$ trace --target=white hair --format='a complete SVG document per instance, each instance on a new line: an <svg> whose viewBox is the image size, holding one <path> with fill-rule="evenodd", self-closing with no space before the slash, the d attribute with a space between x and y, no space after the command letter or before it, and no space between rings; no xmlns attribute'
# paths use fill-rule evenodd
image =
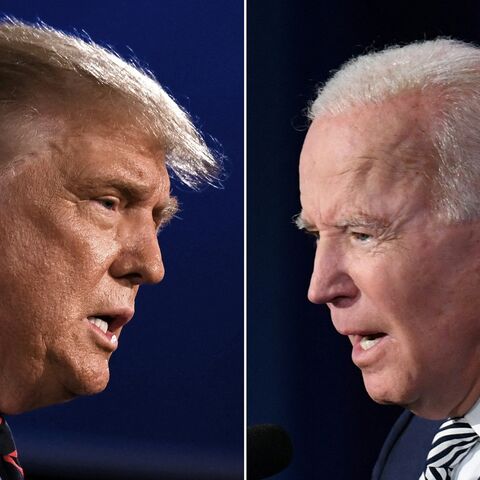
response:
<svg viewBox="0 0 480 480"><path fill-rule="evenodd" d="M427 121L430 129L430 139L438 156L438 169L434 178L435 208L442 217L450 221L465 221L480 218L480 48L464 42L448 39L418 42L404 46L396 46L350 60L319 90L316 98L309 107L309 119L327 115L337 115L356 106L382 103L402 93L413 92L433 96L436 102L430 102Z"/></svg>
<svg viewBox="0 0 480 480"><path fill-rule="evenodd" d="M193 124L188 115L160 85L150 71L140 68L133 60L125 61L109 48L99 46L88 38L82 38L56 30L42 23L27 24L6 16L0 23L0 105L15 111L19 98L23 100L34 94L37 87L47 87L54 97L69 89L78 97L83 97L82 103L88 104L89 98L79 92L84 88L100 92L104 97L116 99L125 108L129 119L158 143L165 152L167 167L185 184L194 188L206 182L214 185L221 169L221 157L207 147L204 140Z"/></svg>

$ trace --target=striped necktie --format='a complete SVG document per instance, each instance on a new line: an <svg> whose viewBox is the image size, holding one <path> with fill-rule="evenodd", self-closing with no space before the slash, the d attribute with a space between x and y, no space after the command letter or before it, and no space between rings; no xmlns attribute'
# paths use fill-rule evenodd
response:
<svg viewBox="0 0 480 480"><path fill-rule="evenodd" d="M23 470L20 466L18 460L18 456L11 432L4 418L0 414L0 480L23 480L24 478Z"/></svg>
<svg viewBox="0 0 480 480"><path fill-rule="evenodd" d="M441 425L433 440L431 448L427 458L425 470L419 480L449 480L453 469L467 456L470 450L477 442L480 438L463 418L457 418L449 419Z"/></svg>

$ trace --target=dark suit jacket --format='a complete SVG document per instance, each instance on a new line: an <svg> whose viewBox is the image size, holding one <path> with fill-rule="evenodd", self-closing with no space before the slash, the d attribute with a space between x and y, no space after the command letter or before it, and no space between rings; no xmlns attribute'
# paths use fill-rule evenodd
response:
<svg viewBox="0 0 480 480"><path fill-rule="evenodd" d="M443 421L435 421L423 419L414 415L410 411L405 411L396 422L392 428L383 446L373 471L372 480L418 480L423 470L425 463L433 438Z"/></svg>

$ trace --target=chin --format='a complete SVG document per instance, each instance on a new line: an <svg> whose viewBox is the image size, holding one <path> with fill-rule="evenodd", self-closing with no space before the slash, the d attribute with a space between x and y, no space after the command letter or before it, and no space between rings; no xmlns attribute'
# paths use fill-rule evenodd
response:
<svg viewBox="0 0 480 480"><path fill-rule="evenodd" d="M84 395L92 395L103 392L106 388L109 380L109 375L107 378L101 377L93 380L89 379L89 380L82 383L77 390L76 394L77 396Z"/></svg>
<svg viewBox="0 0 480 480"><path fill-rule="evenodd" d="M379 404L386 405L404 405L403 401L397 400L387 393L383 392L379 393L375 391L370 391L367 387L367 392L371 399L377 403Z"/></svg>
<svg viewBox="0 0 480 480"><path fill-rule="evenodd" d="M363 375L364 384L368 394L375 402L380 404L406 406L412 402L412 392L407 388L402 388L401 382L394 382L392 378L386 380L381 377L383 376L371 375L367 375Z"/></svg>
<svg viewBox="0 0 480 480"><path fill-rule="evenodd" d="M107 371L94 377L90 376L87 378L82 378L78 384L77 388L76 395L92 395L103 392L108 385L109 379L109 371Z"/></svg>
<svg viewBox="0 0 480 480"><path fill-rule="evenodd" d="M74 368L67 369L71 371L63 375L63 380L62 384L70 397L65 399L68 400L73 397L96 394L102 392L107 386L109 381L110 375L109 371L108 360L102 359L104 360L81 365L75 365Z"/></svg>

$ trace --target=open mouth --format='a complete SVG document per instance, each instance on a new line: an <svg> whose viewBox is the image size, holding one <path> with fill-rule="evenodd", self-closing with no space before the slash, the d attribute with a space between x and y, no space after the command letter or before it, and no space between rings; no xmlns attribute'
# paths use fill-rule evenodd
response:
<svg viewBox="0 0 480 480"><path fill-rule="evenodd" d="M111 325L114 319L114 317L106 315L99 316L90 316L86 318L90 323L94 325L99 329L106 335L107 335L112 343L117 343L117 338L115 334L113 334Z"/></svg>
<svg viewBox="0 0 480 480"><path fill-rule="evenodd" d="M97 317L93 316L92 317L88 317L88 321L97 326L101 330L105 333L108 331L109 323L114 319L111 317L105 316L101 316Z"/></svg>
<svg viewBox="0 0 480 480"><path fill-rule="evenodd" d="M118 336L123 326L131 320L134 314L134 309L127 306L111 307L107 310L105 309L100 312L96 312L92 315L87 316L88 321L98 333L103 334L111 343L116 345L118 342Z"/></svg>
<svg viewBox="0 0 480 480"><path fill-rule="evenodd" d="M366 335L361 338L360 343L362 350L366 351L372 348L377 344L379 343L382 338L387 334L384 333L376 333L374 334Z"/></svg>

